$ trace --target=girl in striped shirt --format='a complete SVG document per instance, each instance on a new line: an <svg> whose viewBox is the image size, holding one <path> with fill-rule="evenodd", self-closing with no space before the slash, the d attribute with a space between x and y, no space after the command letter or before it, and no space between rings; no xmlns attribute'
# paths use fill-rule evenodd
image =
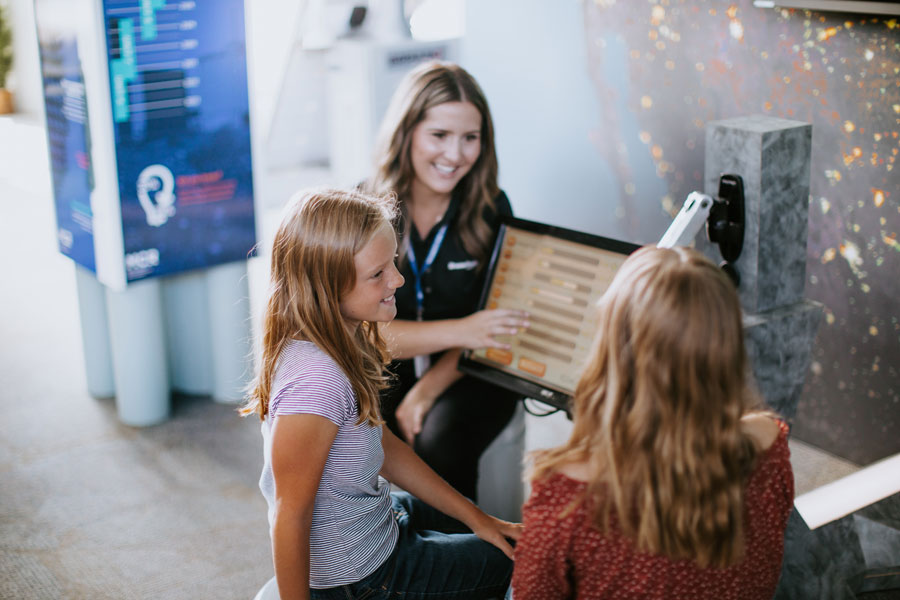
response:
<svg viewBox="0 0 900 600"><path fill-rule="evenodd" d="M385 428L379 410L379 393L387 383L384 367L390 358L377 325L395 318L394 291L405 282L395 266L398 239L392 224L397 212L395 200L346 191L318 190L300 194L289 203L273 242L269 297L264 317L261 364L242 414L258 414L264 439L264 466L259 485L268 503L276 579L282 599L379 598L489 598L503 595L512 573L510 538L518 539L521 526L488 516L436 475L407 445ZM389 481L409 492L391 494Z"/></svg>

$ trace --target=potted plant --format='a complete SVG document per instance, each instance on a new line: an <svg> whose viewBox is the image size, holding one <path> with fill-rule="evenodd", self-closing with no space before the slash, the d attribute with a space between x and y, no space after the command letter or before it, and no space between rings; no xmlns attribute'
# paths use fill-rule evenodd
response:
<svg viewBox="0 0 900 600"><path fill-rule="evenodd" d="M11 93L6 88L7 77L11 70L13 59L12 34L11 28L8 19L8 15L6 7L0 3L0 114L6 114L11 113L13 109Z"/></svg>

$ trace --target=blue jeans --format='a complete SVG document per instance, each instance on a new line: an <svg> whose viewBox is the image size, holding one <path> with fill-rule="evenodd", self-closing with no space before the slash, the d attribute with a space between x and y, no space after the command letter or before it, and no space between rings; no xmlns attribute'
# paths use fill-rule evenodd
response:
<svg viewBox="0 0 900 600"><path fill-rule="evenodd" d="M325 589L310 589L312 600L425 600L502 598L510 582L513 564L499 549L475 536L462 524L406 493L392 494L394 516L400 529L397 545L389 558L371 574L357 583Z"/></svg>

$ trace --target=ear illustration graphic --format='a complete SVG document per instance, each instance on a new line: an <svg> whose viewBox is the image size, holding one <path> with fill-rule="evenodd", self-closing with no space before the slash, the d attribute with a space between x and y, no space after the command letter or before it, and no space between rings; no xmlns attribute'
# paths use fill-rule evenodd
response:
<svg viewBox="0 0 900 600"><path fill-rule="evenodd" d="M175 214L175 198L174 190L175 180L171 171L165 165L155 164L143 169L138 177L136 186L139 201L146 215L148 225L158 227L166 223L169 218Z"/></svg>

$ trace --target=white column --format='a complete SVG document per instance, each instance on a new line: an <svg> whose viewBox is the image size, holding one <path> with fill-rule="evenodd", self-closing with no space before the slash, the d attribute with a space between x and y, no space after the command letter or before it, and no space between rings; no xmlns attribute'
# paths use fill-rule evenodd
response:
<svg viewBox="0 0 900 600"><path fill-rule="evenodd" d="M482 454L479 464L479 474L477 491L480 507L489 514L507 520L516 522L521 521L521 508L525 499L522 475L522 469L525 435L525 412L520 401L513 416L507 425Z"/></svg>
<svg viewBox="0 0 900 600"><path fill-rule="evenodd" d="M116 390L116 402L119 418L125 424L135 426L146 426L159 423L168 418L170 411L170 396L165 343L165 331L160 284L158 278L131 283L124 291L119 292L108 289L106 295L109 318L110 337Z"/></svg>
<svg viewBox="0 0 900 600"><path fill-rule="evenodd" d="M204 271L194 271L165 278L161 280L166 329L168 363L172 389L186 394L207 395L212 393L212 351L206 277Z"/></svg>
<svg viewBox="0 0 900 600"><path fill-rule="evenodd" d="M206 273L208 300L213 378L212 395L215 401L228 403L238 402L243 398L246 386L252 377L251 342L251 319L247 265L246 261L239 261L209 268Z"/></svg>
<svg viewBox="0 0 900 600"><path fill-rule="evenodd" d="M93 273L75 263L76 284L85 368L88 392L93 398L107 398L115 395L115 386L111 353L105 291L105 286L98 281Z"/></svg>

